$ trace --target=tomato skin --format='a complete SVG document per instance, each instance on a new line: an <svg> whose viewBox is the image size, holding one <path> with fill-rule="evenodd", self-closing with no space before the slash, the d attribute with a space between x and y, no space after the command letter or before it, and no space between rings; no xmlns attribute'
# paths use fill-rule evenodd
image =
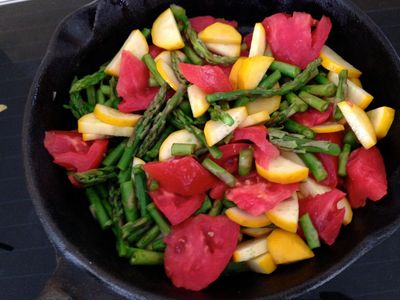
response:
<svg viewBox="0 0 400 300"><path fill-rule="evenodd" d="M227 92L232 90L232 87L228 77L225 73L221 67L213 65L207 65L201 66L184 63L180 63L179 67L184 77L191 83L196 85L200 88L205 92L209 94L220 92Z"/></svg>
<svg viewBox="0 0 400 300"><path fill-rule="evenodd" d="M333 109L333 105L331 104L325 112L320 112L314 108L310 108L306 111L296 113L290 118L297 122L303 125L308 127L312 127L318 125L319 125L329 120L332 116Z"/></svg>
<svg viewBox="0 0 400 300"><path fill-rule="evenodd" d="M149 48L149 53L153 59L159 55L160 53L164 51L162 48L160 48L155 45L150 45Z"/></svg>
<svg viewBox="0 0 400 300"><path fill-rule="evenodd" d="M215 18L211 16L198 16L189 19L191 25L193 29L197 32L199 32L203 30L207 27L217 22L218 22L230 25L236 28L238 27L238 23L235 21L230 21L220 18Z"/></svg>
<svg viewBox="0 0 400 300"><path fill-rule="evenodd" d="M80 133L73 131L62 131L55 130L51 131L45 131L44 145L48 152L53 156L60 153L70 152L85 153L89 150L89 144L82 140L82 136Z"/></svg>
<svg viewBox="0 0 400 300"><path fill-rule="evenodd" d="M317 230L320 237L327 245L332 245L336 239L339 233L345 212L344 208L340 209L337 208L337 202L341 200L345 195L342 191L335 189L330 191L313 197L302 198L299 202L299 215L301 216L308 212L316 231Z"/></svg>
<svg viewBox="0 0 400 300"><path fill-rule="evenodd" d="M141 92L138 92L128 96L123 99L118 106L118 110L122 112L131 113L129 112L134 112L146 109L159 91L159 88L155 87L151 87L153 88L147 88Z"/></svg>
<svg viewBox="0 0 400 300"><path fill-rule="evenodd" d="M191 216L196 210L200 208L205 198L205 193L203 193L191 196L183 196L169 192L161 187L157 191L149 192L149 194L152 199L157 207L164 215L170 222L172 225L176 225L182 222Z"/></svg>
<svg viewBox="0 0 400 300"><path fill-rule="evenodd" d="M315 21L309 14L301 12L294 12L292 16L282 13L278 13L266 18L262 22L266 31L267 40L276 59L282 61L299 66L303 69L312 61L318 57L321 49L328 37L332 26L330 18L323 16L319 22ZM312 26L317 23L316 29L312 31Z"/></svg>
<svg viewBox="0 0 400 300"><path fill-rule="evenodd" d="M236 203L239 208L255 216L260 215L268 211L284 200L290 197L293 193L299 189L298 183L290 184L283 184L273 183L261 178L255 171L246 177L240 177L235 187L227 190L226 197L233 202Z"/></svg>
<svg viewBox="0 0 400 300"><path fill-rule="evenodd" d="M387 193L387 183L386 172L383 158L378 148L376 146L369 149L368 150L362 147L351 152L346 168L347 172L346 182L346 186L349 196L350 205L354 208L358 208L364 206L368 197L371 201L377 201L383 198Z"/></svg>
<svg viewBox="0 0 400 300"><path fill-rule="evenodd" d="M176 193L183 196L190 196L199 194L205 192L215 185L218 180L215 176L210 173L195 159L191 156L185 156L185 157L162 162L149 162L144 165L144 169L149 175L149 177L158 181L160 186L169 192Z"/></svg>
<svg viewBox="0 0 400 300"><path fill-rule="evenodd" d="M240 226L230 220L225 216L216 216L216 217L200 214L172 227L171 233L164 239L167 246L164 257L164 265L166 273L176 287L182 287L190 290L197 291L205 288L219 277L228 264L233 253L236 247L240 231Z"/></svg>
<svg viewBox="0 0 400 300"><path fill-rule="evenodd" d="M253 33L251 32L249 33L248 34L244 36L243 41L246 45L247 46L247 50L249 50L250 49L253 35Z"/></svg>
<svg viewBox="0 0 400 300"><path fill-rule="evenodd" d="M222 153L222 157L218 159L214 159L210 154L209 157L211 159L218 164L222 166L224 163L234 157L239 156L239 154L241 150L249 147L251 145L244 143L228 143L230 144L223 145L218 147L218 148Z"/></svg>

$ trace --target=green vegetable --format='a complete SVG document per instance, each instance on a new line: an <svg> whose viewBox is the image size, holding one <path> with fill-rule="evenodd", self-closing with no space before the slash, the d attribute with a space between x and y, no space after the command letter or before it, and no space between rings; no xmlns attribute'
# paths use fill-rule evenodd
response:
<svg viewBox="0 0 400 300"><path fill-rule="evenodd" d="M105 97L101 90L102 89L97 89L95 93L96 93L96 102L100 104L104 104L105 102Z"/></svg>
<svg viewBox="0 0 400 300"><path fill-rule="evenodd" d="M173 142L171 149L171 154L174 156L184 156L193 154L196 148L196 145L194 144L175 143L174 144Z"/></svg>
<svg viewBox="0 0 400 300"><path fill-rule="evenodd" d="M338 169L338 174L343 177L347 176L346 168L348 159L351 149L351 145L349 144L344 144L343 147L342 151L339 156Z"/></svg>
<svg viewBox="0 0 400 300"><path fill-rule="evenodd" d="M181 63L182 62L176 51L172 51L171 54L171 66L173 70L176 77L180 83L186 85L187 83L186 79L181 72L179 68L179 63Z"/></svg>
<svg viewBox="0 0 400 300"><path fill-rule="evenodd" d="M126 240L130 242L130 243L134 243L141 239L147 232L152 226L153 222L149 222L139 229L134 231L126 237Z"/></svg>
<svg viewBox="0 0 400 300"><path fill-rule="evenodd" d="M149 188L149 189L151 192L156 191L159 189L159 185L157 181L153 179L150 181Z"/></svg>
<svg viewBox="0 0 400 300"><path fill-rule="evenodd" d="M298 113L299 112L305 112L308 108L308 104L306 103L300 98L295 94L291 92L292 93L288 93L285 97L289 104L291 104L296 105Z"/></svg>
<svg viewBox="0 0 400 300"><path fill-rule="evenodd" d="M234 101L235 102L233 106L236 107L245 106L252 101L249 99L251 98L244 96L241 97Z"/></svg>
<svg viewBox="0 0 400 300"><path fill-rule="evenodd" d="M317 73L319 74L314 78L317 83L322 84L329 84L330 82L328 78L327 78L325 73L319 72L321 73Z"/></svg>
<svg viewBox="0 0 400 300"><path fill-rule="evenodd" d="M169 225L165 219L158 210L155 206L154 203L151 203L147 205L147 210L149 214L157 225L160 230L163 233L161 234L167 235L169 234L171 230Z"/></svg>
<svg viewBox="0 0 400 300"><path fill-rule="evenodd" d="M149 229L137 242L136 245L139 248L144 248L157 238L160 232L160 230L158 226L156 225Z"/></svg>
<svg viewBox="0 0 400 300"><path fill-rule="evenodd" d="M279 81L281 77L281 73L279 70L275 70L274 72L269 75L264 76L264 77L261 81L258 86L260 88L266 89L270 89Z"/></svg>
<svg viewBox="0 0 400 300"><path fill-rule="evenodd" d="M236 178L226 170L210 159L208 158L207 158L203 160L202 165L213 174L222 181L226 184L231 187L234 187L236 183Z"/></svg>
<svg viewBox="0 0 400 300"><path fill-rule="evenodd" d="M151 249L155 251L164 251L166 247L166 245L163 240L163 236L162 238L159 238L153 241L151 245Z"/></svg>
<svg viewBox="0 0 400 300"><path fill-rule="evenodd" d="M150 75L148 82L149 87L158 87L160 86L156 79L151 76Z"/></svg>
<svg viewBox="0 0 400 300"><path fill-rule="evenodd" d="M190 46L186 45L184 45L186 46L182 49L188 59L189 59L190 63L197 65L203 65L203 61L201 57L199 57L196 53Z"/></svg>
<svg viewBox="0 0 400 300"><path fill-rule="evenodd" d="M223 207L222 201L220 200L215 200L211 209L208 214L211 216L216 216L220 214Z"/></svg>
<svg viewBox="0 0 400 300"><path fill-rule="evenodd" d="M103 206L100 198L96 192L94 188L87 188L85 192L86 192L86 195L90 202L92 207L93 208L97 219L102 229L105 229L110 227L112 223L112 222Z"/></svg>
<svg viewBox="0 0 400 300"><path fill-rule="evenodd" d="M160 148L165 139L175 130L172 126L167 126L161 134L158 140L150 150L146 152L145 157L144 155L145 160L149 161L153 160L158 157L159 151Z"/></svg>
<svg viewBox="0 0 400 300"><path fill-rule="evenodd" d="M105 182L110 179L113 179L117 177L117 173L114 171L116 171L114 167L104 167L102 168L94 169L83 172L80 172L72 173L73 177L78 181L81 186L86 187L92 186L101 183Z"/></svg>
<svg viewBox="0 0 400 300"><path fill-rule="evenodd" d="M290 104L286 101L281 101L279 108L279 111L283 111L288 109L289 105Z"/></svg>
<svg viewBox="0 0 400 300"><path fill-rule="evenodd" d="M337 103L338 103L345 100L346 96L347 86L347 81L348 71L346 70L342 70L339 74L338 89L337 87L336 95L334 99L334 116L335 120L339 120L343 118L343 115L339 108L338 109Z"/></svg>
<svg viewBox="0 0 400 300"><path fill-rule="evenodd" d="M94 87L95 86L88 86L85 90L86 92L87 100L90 105L94 107L95 106L97 101L96 100L96 91Z"/></svg>
<svg viewBox="0 0 400 300"><path fill-rule="evenodd" d="M100 83L106 76L105 72L104 71L105 67L103 65L98 71L92 74L86 76L74 82L71 87L69 93L73 93L78 92L96 84Z"/></svg>
<svg viewBox="0 0 400 300"><path fill-rule="evenodd" d="M120 171L120 172L117 177L118 177L118 183L122 184L123 183L131 180L131 176L132 172L131 168L128 168L128 169Z"/></svg>
<svg viewBox="0 0 400 300"><path fill-rule="evenodd" d="M308 93L316 96L325 97L330 97L334 95L336 91L336 86L332 83L326 83L328 84L323 84L307 85L302 88L302 90Z"/></svg>
<svg viewBox="0 0 400 300"><path fill-rule="evenodd" d="M130 260L130 264L135 265L159 265L163 264L164 258L164 257L163 253L147 250L135 248L132 248L132 252Z"/></svg>
<svg viewBox="0 0 400 300"><path fill-rule="evenodd" d="M300 134L304 136L309 139L311 139L315 138L316 135L314 131L307 127L301 124L290 119L287 120L287 121L283 123L284 128L289 132Z"/></svg>
<svg viewBox="0 0 400 300"><path fill-rule="evenodd" d="M114 149L109 152L103 160L102 163L102 165L107 166L112 166L116 164L121 157L124 151L126 144L126 142L128 141L124 140L119 144L114 148Z"/></svg>
<svg viewBox="0 0 400 300"><path fill-rule="evenodd" d="M204 200L201 206L194 214L196 215L200 214L205 213L211 209L212 207L212 202L210 198L206 195Z"/></svg>
<svg viewBox="0 0 400 300"><path fill-rule="evenodd" d="M349 144L353 150L354 149L357 148L359 145L360 144L356 136L353 131L349 129L345 134L343 139L343 143L345 144Z"/></svg>
<svg viewBox="0 0 400 300"><path fill-rule="evenodd" d="M102 93L103 94L109 96L111 93L111 89L109 85L107 85L101 84L100 89Z"/></svg>
<svg viewBox="0 0 400 300"><path fill-rule="evenodd" d="M63 107L70 110L74 117L78 119L84 115L91 113L94 109L95 108L88 103L84 101L83 100L79 92L73 92L75 93L70 93L70 99L68 105L64 105Z"/></svg>
<svg viewBox="0 0 400 300"><path fill-rule="evenodd" d="M275 126L279 126L287 120L298 111L298 107L296 103L292 103L285 109L277 111L272 114L270 119L267 123L268 127Z"/></svg>
<svg viewBox="0 0 400 300"><path fill-rule="evenodd" d="M278 61L274 60L276 61L273 61L269 68L269 69L274 71L278 71L282 74L292 78L294 78L300 74L301 73L301 69L299 67L286 63Z"/></svg>
<svg viewBox="0 0 400 300"><path fill-rule="evenodd" d="M314 154L310 153L299 153L298 155L309 169L315 178L317 182L319 182L327 178L328 174L325 169L321 162Z"/></svg>
<svg viewBox="0 0 400 300"><path fill-rule="evenodd" d="M143 28L141 32L142 32L143 36L147 39L151 36L151 29L147 28Z"/></svg>
<svg viewBox="0 0 400 300"><path fill-rule="evenodd" d="M317 230L315 228L308 213L306 213L299 220L305 236L308 246L312 249L320 247L320 243Z"/></svg>
<svg viewBox="0 0 400 300"><path fill-rule="evenodd" d="M210 118L215 121L220 121L229 126L231 126L234 124L234 120L233 119L229 114L230 113L225 112L219 105L214 104L210 106L209 110L208 110L210 114Z"/></svg>
<svg viewBox="0 0 400 300"><path fill-rule="evenodd" d="M250 172L252 168L253 164L253 149L254 148L250 147L248 148L247 148L240 150L239 156L238 169L238 174L241 176L247 176Z"/></svg>
<svg viewBox="0 0 400 300"><path fill-rule="evenodd" d="M152 78L154 78L158 84L160 86L161 86L166 83L159 73L156 66L155 62L149 53L148 53L144 55L143 54L142 60L146 65L152 75Z"/></svg>
<svg viewBox="0 0 400 300"><path fill-rule="evenodd" d="M136 198L138 199L139 208L140 210L140 214L143 218L145 216L149 213L148 212L146 208L147 204L151 202L147 192L147 177L145 173L140 165L133 167L133 172L135 179L134 181L135 185Z"/></svg>
<svg viewBox="0 0 400 300"><path fill-rule="evenodd" d="M124 225L121 228L122 233L122 237L125 239L126 238L134 232L135 232L147 226L151 226L152 222L153 223L149 215L144 217L139 218L134 222L128 222Z"/></svg>
<svg viewBox="0 0 400 300"><path fill-rule="evenodd" d="M137 220L138 218L138 212L135 194L131 180L130 180L126 182L125 182L120 185L121 193L121 198L124 210L126 222L133 222Z"/></svg>
<svg viewBox="0 0 400 300"><path fill-rule="evenodd" d="M302 91L299 93L299 97L306 103L310 106L317 110L321 112L323 112L327 110L329 105L329 102L313 95L308 93L304 91Z"/></svg>
<svg viewBox="0 0 400 300"><path fill-rule="evenodd" d="M236 207L236 204L231 201L227 199L223 199L222 202L224 206L224 207L228 209L229 208Z"/></svg>

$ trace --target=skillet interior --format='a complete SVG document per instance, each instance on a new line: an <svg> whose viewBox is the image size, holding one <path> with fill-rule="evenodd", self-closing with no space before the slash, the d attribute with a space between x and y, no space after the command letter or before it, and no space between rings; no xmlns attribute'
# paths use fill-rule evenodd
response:
<svg viewBox="0 0 400 300"><path fill-rule="evenodd" d="M133 293L145 297L163 297L203 299L223 298L251 298L294 295L321 284L336 274L374 245L389 235L400 225L399 161L400 143L396 136L400 136L400 125L397 117L388 137L379 144L385 158L389 182L389 195L380 203L370 203L363 209L356 211L353 223L343 229L336 243L330 248L324 247L317 250L315 259L288 266L281 266L271 277L248 273L235 276L223 277L203 292L193 293L173 287L160 268L130 266L126 260L119 259L115 251L112 234L102 231L90 215L87 202L79 191L72 189L62 170L53 164L42 144L45 130L58 129L73 129L77 122L61 107L68 99L68 88L74 74L83 75L96 70L98 66L112 58L130 31L135 28L151 27L151 23L160 12L168 6L169 1L101 1L80 10L66 19L59 27L52 40L47 54L36 77L26 106L23 138L25 165L29 188L41 219L48 233L58 248L71 259L125 294ZM398 59L387 40L367 16L346 1L215 1L205 0L201 1L176 1L186 8L189 16L210 15L236 20L241 24L249 26L275 12L306 11L318 19L323 14L330 16L333 22L333 29L327 44L363 71L362 81L367 90L376 97L370 108L387 105L399 110L398 98L400 94L400 69ZM53 91L57 92L53 102Z"/></svg>

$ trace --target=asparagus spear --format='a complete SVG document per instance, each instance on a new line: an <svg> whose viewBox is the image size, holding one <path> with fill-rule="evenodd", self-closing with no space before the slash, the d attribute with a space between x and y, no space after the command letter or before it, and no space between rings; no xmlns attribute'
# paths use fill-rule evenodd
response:
<svg viewBox="0 0 400 300"><path fill-rule="evenodd" d="M121 229L122 233L122 237L125 239L126 238L134 232L135 232L143 228L152 224L153 223L150 217L151 216L145 216L138 219L134 222L129 222L122 226Z"/></svg>
<svg viewBox="0 0 400 300"><path fill-rule="evenodd" d="M212 207L212 203L209 197L206 195L204 200L201 206L194 214L196 215L200 214L205 213L211 209Z"/></svg>
<svg viewBox="0 0 400 300"><path fill-rule="evenodd" d="M347 174L346 167L348 159L351 149L351 145L349 144L344 144L343 147L342 151L339 156L338 169L338 174L343 177L348 175Z"/></svg>
<svg viewBox="0 0 400 300"><path fill-rule="evenodd" d="M250 98L246 96L243 96L239 98L235 101L233 106L236 107L245 106L249 103L251 102Z"/></svg>
<svg viewBox="0 0 400 300"><path fill-rule="evenodd" d="M186 46L182 49L185 54L192 64L199 65L203 65L203 61L190 46L186 45L184 45Z"/></svg>
<svg viewBox="0 0 400 300"><path fill-rule="evenodd" d="M315 228L308 213L306 213L299 219L302 228L308 245L309 245L310 249L312 249L320 247L320 243L317 230Z"/></svg>
<svg viewBox="0 0 400 300"><path fill-rule="evenodd" d="M143 217L149 214L146 208L147 204L151 202L147 192L147 178L145 173L140 165L133 167L133 172L135 179L134 184L135 182L135 190L138 201L140 211L140 215Z"/></svg>
<svg viewBox="0 0 400 300"><path fill-rule="evenodd" d="M148 53L144 55L143 54L142 61L145 63L149 70L152 75L152 76L160 86L166 83L159 73L156 67L156 65L153 59L149 53Z"/></svg>
<svg viewBox="0 0 400 300"><path fill-rule="evenodd" d="M209 111L211 119L215 121L220 121L229 126L231 126L235 123L234 122L233 118L218 105L216 104L214 104L210 106Z"/></svg>
<svg viewBox="0 0 400 300"><path fill-rule="evenodd" d="M151 29L147 28L143 28L141 32L142 32L143 35L146 39L150 37L151 33Z"/></svg>
<svg viewBox="0 0 400 300"><path fill-rule="evenodd" d="M268 89L272 88L280 79L281 77L281 73L279 70L275 70L272 74L264 76L264 77L258 86L259 88Z"/></svg>
<svg viewBox="0 0 400 300"><path fill-rule="evenodd" d="M231 201L227 199L223 199L222 202L225 208L231 208L236 206L236 204Z"/></svg>
<svg viewBox="0 0 400 300"><path fill-rule="evenodd" d="M298 155L309 169L315 178L317 182L319 182L327 178L328 175L324 167L321 162L314 154L310 153L299 153Z"/></svg>
<svg viewBox="0 0 400 300"><path fill-rule="evenodd" d="M307 85L302 88L302 90L308 93L316 96L325 97L330 97L334 95L336 91L336 86L332 83L326 83L328 84L323 84Z"/></svg>
<svg viewBox="0 0 400 300"><path fill-rule="evenodd" d="M174 143L171 148L171 154L174 156L185 156L193 154L196 148L196 144L175 143Z"/></svg>
<svg viewBox="0 0 400 300"><path fill-rule="evenodd" d="M105 66L102 66L98 71L92 74L86 76L74 82L71 87L69 93L75 93L87 88L87 87L95 85L101 82L106 76L105 71L104 73Z"/></svg>
<svg viewBox="0 0 400 300"><path fill-rule="evenodd" d="M304 91L302 91L299 93L299 97L306 103L310 106L317 110L321 112L323 112L327 110L329 105L329 102L313 95L308 93Z"/></svg>
<svg viewBox="0 0 400 300"><path fill-rule="evenodd" d="M105 97L102 91L100 90L102 89L98 89L95 93L96 93L96 102L100 104L104 104L105 102Z"/></svg>
<svg viewBox="0 0 400 300"><path fill-rule="evenodd" d="M343 70L339 73L339 77L338 86L334 100L334 117L337 121L343 118L343 115L340 110L337 106L337 102L338 103L345 100L347 87L347 80L348 72L347 70Z"/></svg>
<svg viewBox="0 0 400 300"><path fill-rule="evenodd" d="M136 246L139 248L144 248L157 238L160 232L159 226L155 225L147 231L144 236L143 236L137 241Z"/></svg>
<svg viewBox="0 0 400 300"><path fill-rule="evenodd" d="M236 178L226 170L210 159L208 158L207 158L203 160L202 165L209 171L230 187L234 187L236 183Z"/></svg>
<svg viewBox="0 0 400 300"><path fill-rule="evenodd" d="M186 79L181 72L179 68L179 63L182 62L179 57L176 51L172 51L171 54L171 66L179 82L186 85L187 83Z"/></svg>
<svg viewBox="0 0 400 300"><path fill-rule="evenodd" d="M286 94L286 97L285 97L289 104L295 104L299 112L305 112L308 108L308 104L306 103L300 98L295 94L293 92Z"/></svg>
<svg viewBox="0 0 400 300"><path fill-rule="evenodd" d="M309 64L297 77L290 81L284 84L279 88L264 89L258 88L250 90L237 90L229 92L220 92L208 95L206 96L207 101L212 102L223 100L234 100L242 96L257 96L270 97L278 95L284 95L290 92L297 90L301 88L305 85L313 78L317 75L317 69L321 62L320 57Z"/></svg>
<svg viewBox="0 0 400 300"><path fill-rule="evenodd" d="M137 220L138 216L138 212L134 189L131 180L125 182L120 185L121 193L121 197L125 215L125 218L127 222L133 222Z"/></svg>
<svg viewBox="0 0 400 300"><path fill-rule="evenodd" d="M154 251L164 251L166 247L166 245L163 240L163 237L162 237L160 238L159 238L155 240L151 243L151 249Z"/></svg>
<svg viewBox="0 0 400 300"><path fill-rule="evenodd" d="M171 230L169 225L165 219L158 210L155 206L154 203L151 203L147 205L147 210L149 214L157 225L160 230L164 235L168 235L170 233L170 229Z"/></svg>
<svg viewBox="0 0 400 300"><path fill-rule="evenodd" d="M70 99L68 104L63 106L64 108L69 109L74 116L74 117L78 119L84 115L89 113L93 111L94 107L92 106L88 103L84 101L83 100L79 92L72 92L74 93L70 93Z"/></svg>
<svg viewBox="0 0 400 300"><path fill-rule="evenodd" d="M287 120L287 121L283 123L284 128L289 132L300 134L306 137L306 138L313 139L316 135L314 131L307 127L301 124L290 119Z"/></svg>
<svg viewBox="0 0 400 300"><path fill-rule="evenodd" d="M102 168L94 169L83 172L80 172L72 173L73 177L79 182L79 184L85 187L93 186L94 185L105 182L110 179L113 179L117 177L117 174L114 167L104 167Z"/></svg>
<svg viewBox="0 0 400 300"><path fill-rule="evenodd" d="M343 143L345 144L349 144L351 147L353 149L358 147L360 143L359 142L356 136L352 130L350 128L345 134L343 139Z"/></svg>
<svg viewBox="0 0 400 300"><path fill-rule="evenodd" d="M145 160L149 161L154 160L157 156L158 158L159 150L160 148L165 139L175 130L172 126L167 126L161 134L158 141L154 145L150 150L146 152L145 157L144 155Z"/></svg>
<svg viewBox="0 0 400 300"><path fill-rule="evenodd" d="M160 265L164 262L164 257L163 253L152 251L141 249L136 248L132 248L132 252L130 260L130 264L135 265Z"/></svg>
<svg viewBox="0 0 400 300"><path fill-rule="evenodd" d="M296 103L291 103L286 109L274 112L271 116L270 120L267 123L268 127L274 126L278 126L285 122L287 120L294 114L299 111L299 109Z"/></svg>
<svg viewBox="0 0 400 300"><path fill-rule="evenodd" d="M314 78L317 83L322 84L329 84L330 82L328 78L327 78L325 73L319 72L321 73L317 73L319 74Z"/></svg>
<svg viewBox="0 0 400 300"><path fill-rule="evenodd" d="M223 207L222 201L220 200L215 200L211 209L208 214L211 216L216 216L220 214Z"/></svg>
<svg viewBox="0 0 400 300"><path fill-rule="evenodd" d="M113 150L109 152L103 160L102 163L102 165L107 166L112 166L116 164L122 155L124 151L126 144L127 141L124 139L121 143L116 146Z"/></svg>
<svg viewBox="0 0 400 300"><path fill-rule="evenodd" d="M290 64L274 60L268 69L275 71L280 71L280 73L289 77L294 78L300 74L301 70L299 67Z"/></svg>
<svg viewBox="0 0 400 300"><path fill-rule="evenodd" d="M253 148L251 147L243 149L242 149L239 154L238 170L238 174L241 176L245 176L249 174L251 170L253 163Z"/></svg>
<svg viewBox="0 0 400 300"><path fill-rule="evenodd" d="M87 188L86 191L87 198L88 198L91 204L94 209L96 217L102 229L105 229L111 226L112 222L110 218L102 205L100 197L99 197L94 188Z"/></svg>

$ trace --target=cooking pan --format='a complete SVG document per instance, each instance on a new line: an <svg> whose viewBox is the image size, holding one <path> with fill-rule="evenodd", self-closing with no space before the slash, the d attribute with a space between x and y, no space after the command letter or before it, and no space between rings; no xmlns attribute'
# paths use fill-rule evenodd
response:
<svg viewBox="0 0 400 300"><path fill-rule="evenodd" d="M336 275L373 247L392 234L400 225L400 187L399 182L400 124L397 116L387 138L380 142L379 146L384 156L388 175L389 193L383 200L377 203L369 202L366 207L355 211L353 222L342 230L334 246L317 249L315 259L280 267L270 276L248 273L222 277L202 292L193 292L175 288L164 274L162 267L150 267L130 266L127 260L119 258L115 249L115 242L110 232L102 231L90 214L87 202L81 190L72 188L62 169L53 164L42 143L45 130L59 129L68 130L76 128L76 120L61 106L68 101L68 89L71 81L75 75L81 76L95 71L99 66L112 58L132 29L150 27L153 19L169 5L171 1L155 0L140 1L116 0L103 0L89 4L67 17L56 30L32 86L25 110L23 137L24 163L28 187L40 219L57 250L58 268L40 297L44 299L116 299L123 298L160 299L172 298L179 299L246 299L295 297L322 284ZM255 22L277 12L306 11L319 19L323 14L331 17L333 28L327 44L363 71L362 81L367 90L376 97L370 108L386 105L400 111L400 66L398 57L387 39L371 19L351 2L342 0L276 0L264 1L205 0L201 1L175 1L186 8L189 16L210 15L236 20L243 25L241 31L249 31Z"/></svg>

